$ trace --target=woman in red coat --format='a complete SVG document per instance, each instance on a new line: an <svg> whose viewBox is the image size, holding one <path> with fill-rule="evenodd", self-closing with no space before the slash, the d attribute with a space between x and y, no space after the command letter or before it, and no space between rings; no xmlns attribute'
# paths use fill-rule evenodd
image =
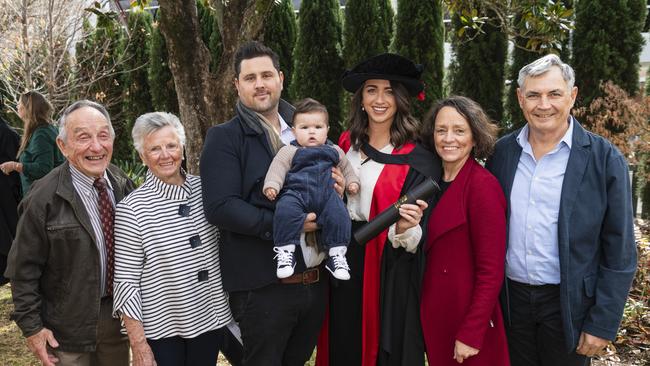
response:
<svg viewBox="0 0 650 366"><path fill-rule="evenodd" d="M439 102L425 118L423 132L423 142L431 144L442 159L443 173L440 183L442 193L430 216L425 249L426 261L421 300L421 319L429 365L441 366L462 363L467 365L508 366L509 362L504 326L498 298L504 275L506 220L506 203L500 186L495 178L474 159L485 158L491 151L495 143L497 130L477 103L465 97L454 96Z"/></svg>

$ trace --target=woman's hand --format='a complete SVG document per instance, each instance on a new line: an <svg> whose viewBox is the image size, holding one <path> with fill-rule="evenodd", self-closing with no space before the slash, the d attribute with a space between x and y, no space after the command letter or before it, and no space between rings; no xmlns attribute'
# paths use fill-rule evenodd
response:
<svg viewBox="0 0 650 366"><path fill-rule="evenodd" d="M141 322L123 314L122 316L129 340L132 353L132 366L156 366L155 358L151 349L147 342L144 332L143 326Z"/></svg>
<svg viewBox="0 0 650 366"><path fill-rule="evenodd" d="M464 360L475 355L479 353L479 350L469 346L457 340L455 342L454 355L454 359L459 363L463 363Z"/></svg>
<svg viewBox="0 0 650 366"><path fill-rule="evenodd" d="M152 351L145 339L136 343L131 342L130 344L132 352L132 366L155 366L157 365Z"/></svg>
<svg viewBox="0 0 650 366"><path fill-rule="evenodd" d="M419 224L424 212L428 206L426 202L422 200L417 200L415 204L405 204L401 205L399 211L401 218L397 221L395 231L396 234L400 234L413 227Z"/></svg>
<svg viewBox="0 0 650 366"><path fill-rule="evenodd" d="M19 172L21 171L20 167L21 167L20 163L19 163L15 161L8 161L1 164L0 165L0 169L5 175L9 175L10 174L14 171L18 171Z"/></svg>

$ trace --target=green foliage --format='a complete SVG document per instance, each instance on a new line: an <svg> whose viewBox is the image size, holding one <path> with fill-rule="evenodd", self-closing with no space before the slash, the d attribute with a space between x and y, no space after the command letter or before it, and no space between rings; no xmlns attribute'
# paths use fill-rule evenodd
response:
<svg viewBox="0 0 650 366"><path fill-rule="evenodd" d="M122 78L123 92L123 118L113 121L116 134L114 149L114 156L118 159L129 159L135 155L131 138L131 131L136 118L143 114L153 110L148 79L149 43L152 32L152 19L150 14L144 11L131 10L128 19L128 27L129 37L123 40L124 57Z"/></svg>
<svg viewBox="0 0 650 366"><path fill-rule="evenodd" d="M386 52L389 45L386 41L387 37L387 29L379 2L384 2L384 0L348 0L345 9L345 18L343 36L343 54L345 62L347 68L351 68L361 61L375 55Z"/></svg>
<svg viewBox="0 0 650 366"><path fill-rule="evenodd" d="M279 55L281 72L284 74L284 88L282 92L282 98L289 100L289 92L291 85L294 61L293 60L293 51L296 43L297 35L297 22L293 6L291 0L281 0L273 3L271 11L267 18L264 30L264 44L274 50Z"/></svg>
<svg viewBox="0 0 650 366"><path fill-rule="evenodd" d="M330 120L330 139L337 140L342 128L341 120L341 93L340 78L343 71L343 60L340 53L341 43L341 30L339 6L337 0L306 0L302 2L299 17L299 28L298 37L294 53L294 72L292 84L292 95L294 100L310 97L319 101L327 107Z"/></svg>
<svg viewBox="0 0 650 366"><path fill-rule="evenodd" d="M216 16L206 0L197 0L197 9L199 21L201 29L201 38L211 54L210 71L213 73L217 71L223 51L223 46Z"/></svg>
<svg viewBox="0 0 650 366"><path fill-rule="evenodd" d="M119 75L120 67L123 57L122 40L125 36L124 31L120 24L116 21L99 23L94 30L89 21L85 21L83 25L83 39L76 46L77 77L85 87L79 88L76 99L90 99L102 104L106 107L113 122L121 119L122 109L122 85Z"/></svg>
<svg viewBox="0 0 650 366"><path fill-rule="evenodd" d="M644 42L641 34L646 16L646 0L611 1L603 0L592 0L590 1L578 1L576 7L576 25L573 41L573 57L572 64L576 71L576 84L579 88L579 105L588 105L596 98L601 95L599 88L600 83L608 80L619 86L632 96L637 95L638 91L638 74L639 56Z"/></svg>
<svg viewBox="0 0 650 366"><path fill-rule="evenodd" d="M144 164L140 162L139 158L132 159L124 160L119 160L113 159L113 163L119 167L135 184L137 188L143 183L146 177L147 168Z"/></svg>
<svg viewBox="0 0 650 366"><path fill-rule="evenodd" d="M438 0L429 1L413 0L398 0L398 8L396 20L396 31L394 46L397 53L412 60L417 63L423 64L425 68L422 78L425 83L425 91L426 101L415 101L411 109L415 117L421 118L432 103L443 97L443 83L444 51L443 47L444 31L442 20L442 2Z"/></svg>
<svg viewBox="0 0 650 366"><path fill-rule="evenodd" d="M527 41L524 37L515 37L515 46L512 55L512 63L509 69L509 77L510 83L507 89L506 106L507 117L502 121L500 133L503 134L510 132L519 128L527 124L519 105L516 91L518 87L517 81L519 70L526 65L544 55L544 54L529 50L525 48Z"/></svg>
<svg viewBox="0 0 650 366"><path fill-rule="evenodd" d="M157 111L167 111L176 115L179 115L178 101L173 78L168 62L168 53L165 41L157 22L152 25L152 33L149 52L150 58L148 66L148 80L152 101L153 109Z"/></svg>
<svg viewBox="0 0 650 366"><path fill-rule="evenodd" d="M378 0L380 11L380 15L381 23L379 31L379 36L381 40L381 44L383 45L385 50L388 50L392 42L394 33L394 20L395 14L391 4L391 0Z"/></svg>
<svg viewBox="0 0 650 366"><path fill-rule="evenodd" d="M455 55L454 61L450 67L451 79L451 93L466 96L478 102L493 120L501 122L503 115L504 72L507 53L507 39L497 26L490 24L485 24L480 32L470 29L462 33L474 33L468 35L471 40L463 40L457 36L452 39L452 48ZM460 19L460 15L455 14L451 20L455 30L454 34L458 35L460 30L464 29Z"/></svg>

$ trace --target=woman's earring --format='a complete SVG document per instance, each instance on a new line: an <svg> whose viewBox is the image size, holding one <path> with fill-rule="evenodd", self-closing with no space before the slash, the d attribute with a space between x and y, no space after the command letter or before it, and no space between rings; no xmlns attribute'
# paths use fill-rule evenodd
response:
<svg viewBox="0 0 650 366"><path fill-rule="evenodd" d="M364 111L365 111L365 109L362 105L361 110Z"/></svg>

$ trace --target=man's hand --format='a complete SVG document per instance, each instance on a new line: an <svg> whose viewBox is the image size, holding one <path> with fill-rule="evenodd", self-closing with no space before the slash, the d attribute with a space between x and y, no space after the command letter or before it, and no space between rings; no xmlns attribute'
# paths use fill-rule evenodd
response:
<svg viewBox="0 0 650 366"><path fill-rule="evenodd" d="M347 188L347 192L352 195L356 195L359 191L360 188L358 183L354 182L352 183L350 183Z"/></svg>
<svg viewBox="0 0 650 366"><path fill-rule="evenodd" d="M305 219L303 227L303 232L307 233L310 232L316 231L318 228L316 221L317 217L315 213L311 212L309 213L308 213Z"/></svg>
<svg viewBox="0 0 650 366"><path fill-rule="evenodd" d="M345 179L341 171L338 167L333 167L332 170L332 179L333 177L335 183L334 186L335 191L342 197L345 189L346 184L345 183Z"/></svg>
<svg viewBox="0 0 650 366"><path fill-rule="evenodd" d="M608 345L609 341L605 339L594 336L584 332L582 332L580 336L578 345L576 351L576 353L590 357L594 357L600 354L604 348Z"/></svg>
<svg viewBox="0 0 650 366"><path fill-rule="evenodd" d="M59 359L52 354L47 352L47 345L53 348L57 348L59 345L52 332L48 328L43 328L37 333L31 336L27 337L27 345L31 352L41 361L43 366L55 366L55 363L58 363Z"/></svg>
<svg viewBox="0 0 650 366"><path fill-rule="evenodd" d="M459 363L463 363L464 360L475 355L479 353L479 350L469 346L457 340L455 342L454 355L454 359Z"/></svg>
<svg viewBox="0 0 650 366"><path fill-rule="evenodd" d="M273 188L269 187L270 188L266 188L264 192L265 196L270 200L273 201L275 200L277 195L277 191Z"/></svg>

